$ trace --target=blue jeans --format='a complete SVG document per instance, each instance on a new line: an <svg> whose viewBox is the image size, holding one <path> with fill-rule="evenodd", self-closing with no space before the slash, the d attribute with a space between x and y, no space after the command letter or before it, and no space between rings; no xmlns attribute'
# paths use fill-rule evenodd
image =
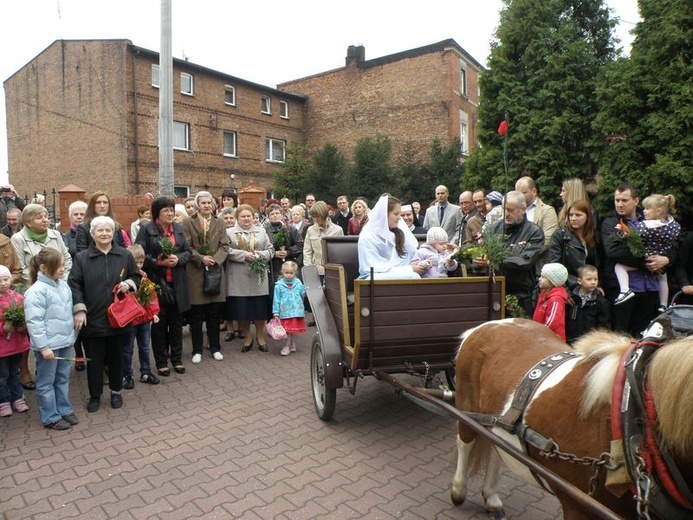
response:
<svg viewBox="0 0 693 520"><path fill-rule="evenodd" d="M11 403L23 397L23 391L21 386L20 373L20 364L22 353L0 358L0 403Z"/></svg>
<svg viewBox="0 0 693 520"><path fill-rule="evenodd" d="M150 356L151 324L147 323L132 327L128 333L124 335L125 339L122 350L123 375L132 377L133 373L132 366L132 362L135 338L137 340L138 352L141 374L151 373Z"/></svg>
<svg viewBox="0 0 693 520"><path fill-rule="evenodd" d="M40 352L35 351L37 376L36 385L36 390L39 412L43 425L48 425L60 420L64 416L73 413L73 408L69 401L69 380L72 363L60 360L44 360ZM72 346L55 349L52 349L56 357L70 357L72 353Z"/></svg>

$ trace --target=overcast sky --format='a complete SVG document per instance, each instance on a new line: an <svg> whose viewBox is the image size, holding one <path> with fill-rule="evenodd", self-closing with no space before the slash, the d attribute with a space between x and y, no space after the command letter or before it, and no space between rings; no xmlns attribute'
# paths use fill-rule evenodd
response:
<svg viewBox="0 0 693 520"><path fill-rule="evenodd" d="M346 2L329 2L313 0L238 2L231 0L172 0L173 24L173 55L219 71L272 87L285 81L344 66L348 45L365 45L367 60L452 38L478 61L485 65L503 0L433 0L422 4L397 0L350 0ZM160 50L160 0L4 0L0 8L0 78L3 82L57 39L130 39L134 45L156 51ZM629 32L638 20L637 0L606 0L617 18L622 20L617 32L625 51L629 50L632 39ZM4 90L0 100L0 180L6 180L8 169Z"/></svg>

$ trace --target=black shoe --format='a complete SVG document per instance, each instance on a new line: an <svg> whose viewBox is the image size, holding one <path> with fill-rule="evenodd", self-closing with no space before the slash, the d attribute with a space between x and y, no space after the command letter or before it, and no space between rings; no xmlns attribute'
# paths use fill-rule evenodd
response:
<svg viewBox="0 0 693 520"><path fill-rule="evenodd" d="M242 349L242 353L245 353L251 350L253 346L253 342L251 340L251 343L247 345L243 345Z"/></svg>
<svg viewBox="0 0 693 520"><path fill-rule="evenodd" d="M184 366L182 365L175 365L174 367L174 371L179 374L184 374L185 372L186 371Z"/></svg>
<svg viewBox="0 0 693 520"><path fill-rule="evenodd" d="M79 423L78 419L74 413L70 414L69 414L62 417L63 420L71 425L75 425Z"/></svg>
<svg viewBox="0 0 693 520"><path fill-rule="evenodd" d="M127 376L127 375L123 377L123 388L126 389L133 389L134 387L134 380L132 376Z"/></svg>
<svg viewBox="0 0 693 520"><path fill-rule="evenodd" d="M86 367L84 362L76 362L75 365L75 370L80 372L85 370Z"/></svg>
<svg viewBox="0 0 693 520"><path fill-rule="evenodd" d="M26 383L21 383L21 387L25 390L32 390L30 391L36 390L36 386L35 382L30 380Z"/></svg>
<svg viewBox="0 0 693 520"><path fill-rule="evenodd" d="M121 408L123 404L123 400L121 394L117 393L112 393L111 396L111 407L115 409Z"/></svg>
<svg viewBox="0 0 693 520"><path fill-rule="evenodd" d="M224 341L228 342L233 340L234 339L236 335L235 332L231 331L228 331L224 336Z"/></svg>
<svg viewBox="0 0 693 520"><path fill-rule="evenodd" d="M98 411L100 407L100 398L98 397L90 397L89 401L87 405L87 412L92 413Z"/></svg>
<svg viewBox="0 0 693 520"><path fill-rule="evenodd" d="M45 425L46 428L56 430L67 430L71 428L70 424L66 421L61 419L52 423Z"/></svg>
<svg viewBox="0 0 693 520"><path fill-rule="evenodd" d="M246 336L245 335L243 331L239 329L240 330L236 330L235 333L236 337L240 339L245 339Z"/></svg>
<svg viewBox="0 0 693 520"><path fill-rule="evenodd" d="M141 375L140 380L141 382L150 384L155 385L160 383L160 382L159 378L152 373L148 372Z"/></svg>
<svg viewBox="0 0 693 520"><path fill-rule="evenodd" d="M258 347L261 352L266 353L268 352L268 348L266 344L259 344L258 342Z"/></svg>

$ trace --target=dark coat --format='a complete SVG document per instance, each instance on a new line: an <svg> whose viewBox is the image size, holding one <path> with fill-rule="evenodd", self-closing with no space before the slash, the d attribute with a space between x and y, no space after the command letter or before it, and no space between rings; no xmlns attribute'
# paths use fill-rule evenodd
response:
<svg viewBox="0 0 693 520"><path fill-rule="evenodd" d="M345 236L347 235L349 221L353 216L352 212L349 210L346 216L342 215L341 211L337 210L335 214L334 222L342 228Z"/></svg>
<svg viewBox="0 0 693 520"><path fill-rule="evenodd" d="M582 303L579 293L579 286L569 294L574 305L566 305L565 326L566 324L566 338L568 343L572 343L583 335L597 328L609 329L611 324L610 313L610 305L607 299L603 296L599 290L595 290L589 299Z"/></svg>
<svg viewBox="0 0 693 520"><path fill-rule="evenodd" d="M73 260L77 253L76 244L76 239L77 229L73 229L71 228L62 235L63 240Z"/></svg>
<svg viewBox="0 0 693 520"><path fill-rule="evenodd" d="M509 226L502 220L491 223L490 232L505 234L509 237L506 245L509 255L500 267L500 274L506 277L506 293L521 296L530 296L536 284L535 265L543 249L544 243L544 235L543 230L525 217L522 223Z"/></svg>
<svg viewBox="0 0 693 520"><path fill-rule="evenodd" d="M677 289L680 290L686 286L693 285L693 232L688 232L681 243L676 264L675 273L675 277ZM680 301L677 299L679 303L693 304L693 296L685 296Z"/></svg>
<svg viewBox="0 0 693 520"><path fill-rule="evenodd" d="M93 244L93 238L91 235L89 228L86 224L82 223L77 228L75 240L75 249L77 253L86 249ZM114 235L113 243L121 247L126 248L126 244L122 235L122 229L116 222L116 228Z"/></svg>
<svg viewBox="0 0 693 520"><path fill-rule="evenodd" d="M173 283L179 312L187 312L190 308L189 291L185 265L192 259L192 251L189 243L186 239L183 228L178 224L173 222L174 236L176 242L178 263L173 269ZM160 229L154 222L150 221L146 225L141 227L135 242L145 249L145 256L144 270L149 278L159 285L165 278L167 268L157 264L162 252L160 244L162 233ZM160 305L164 305L161 298Z"/></svg>
<svg viewBox="0 0 693 520"><path fill-rule="evenodd" d="M583 245L579 238L573 233L565 228L559 228L552 236L549 246L548 253L548 262L555 262L560 263L565 266L568 272L568 280L566 284L570 292L577 286L577 274L578 268L586 264L599 268L599 262L595 247L590 248Z"/></svg>
<svg viewBox="0 0 693 520"><path fill-rule="evenodd" d="M86 325L81 329L80 334L86 337L102 337L123 334L130 326L123 329L112 329L109 325L107 317L107 309L113 303L114 297L112 291L115 286L122 281L131 281L131 287L134 291L139 285L141 278L139 271L132 256L129 251L115 244L108 254L103 254L93 244L75 256L68 280L69 285L72 292L74 313L86 309L87 317Z"/></svg>

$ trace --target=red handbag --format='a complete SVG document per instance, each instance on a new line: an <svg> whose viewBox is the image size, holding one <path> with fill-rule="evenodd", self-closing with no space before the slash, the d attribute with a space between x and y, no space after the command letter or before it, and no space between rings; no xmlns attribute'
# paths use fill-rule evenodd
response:
<svg viewBox="0 0 693 520"><path fill-rule="evenodd" d="M145 310L137 300L134 292L124 294L116 292L117 286L113 288L114 302L108 307L107 314L110 327L116 329L123 328L138 318L145 315Z"/></svg>

